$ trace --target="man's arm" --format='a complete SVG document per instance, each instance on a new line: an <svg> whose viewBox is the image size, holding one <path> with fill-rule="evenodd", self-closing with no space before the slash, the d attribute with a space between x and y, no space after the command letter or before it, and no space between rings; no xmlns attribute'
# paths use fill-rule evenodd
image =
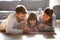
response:
<svg viewBox="0 0 60 40"><path fill-rule="evenodd" d="M16 34L19 33L23 33L23 30L17 29L12 28L14 27L14 17L8 17L7 21L8 19L6 27L6 33Z"/></svg>

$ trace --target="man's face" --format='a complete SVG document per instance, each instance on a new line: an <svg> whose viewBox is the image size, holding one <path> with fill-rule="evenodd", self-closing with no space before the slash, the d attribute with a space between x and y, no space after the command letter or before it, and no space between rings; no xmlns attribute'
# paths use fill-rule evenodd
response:
<svg viewBox="0 0 60 40"><path fill-rule="evenodd" d="M18 15L17 13L17 17L21 20L24 20L26 15L26 14L19 13Z"/></svg>
<svg viewBox="0 0 60 40"><path fill-rule="evenodd" d="M29 21L31 25L35 25L36 24L36 20L29 20Z"/></svg>
<svg viewBox="0 0 60 40"><path fill-rule="evenodd" d="M48 21L50 19L50 15L49 17L48 15L44 13L42 17L43 21Z"/></svg>

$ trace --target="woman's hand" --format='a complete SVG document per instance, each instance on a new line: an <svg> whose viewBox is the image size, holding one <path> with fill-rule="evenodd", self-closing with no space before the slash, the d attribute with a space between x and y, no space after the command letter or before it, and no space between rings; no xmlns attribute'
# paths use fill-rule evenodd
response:
<svg viewBox="0 0 60 40"><path fill-rule="evenodd" d="M41 23L39 24L39 28L46 27L50 27L48 25Z"/></svg>
<svg viewBox="0 0 60 40"><path fill-rule="evenodd" d="M41 23L39 24L39 28L41 28L45 26L45 24Z"/></svg>
<svg viewBox="0 0 60 40"><path fill-rule="evenodd" d="M34 27L32 30L32 32L38 32L38 27Z"/></svg>

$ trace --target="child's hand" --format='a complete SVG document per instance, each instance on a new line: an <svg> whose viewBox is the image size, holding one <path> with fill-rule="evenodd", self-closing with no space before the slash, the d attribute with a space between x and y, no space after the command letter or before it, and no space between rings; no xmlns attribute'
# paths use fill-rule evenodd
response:
<svg viewBox="0 0 60 40"><path fill-rule="evenodd" d="M19 27L19 29L23 29L27 26L26 25L25 23L24 25Z"/></svg>
<svg viewBox="0 0 60 40"><path fill-rule="evenodd" d="M38 32L38 28L36 27L35 27L31 30L34 32Z"/></svg>
<svg viewBox="0 0 60 40"><path fill-rule="evenodd" d="M26 32L24 33L30 33L31 31L31 29L27 27L26 26L23 30Z"/></svg>

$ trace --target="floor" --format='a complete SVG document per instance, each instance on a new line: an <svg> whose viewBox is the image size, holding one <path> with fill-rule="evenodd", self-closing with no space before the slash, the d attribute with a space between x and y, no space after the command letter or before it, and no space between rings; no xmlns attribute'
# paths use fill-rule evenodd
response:
<svg viewBox="0 0 60 40"><path fill-rule="evenodd" d="M60 36L59 38L60 34L60 26L59 28L60 24L60 23L57 23L55 29L55 33L53 32L44 32L33 34L18 34L14 35L10 34L7 34L3 32L0 32L0 40L60 40Z"/></svg>

